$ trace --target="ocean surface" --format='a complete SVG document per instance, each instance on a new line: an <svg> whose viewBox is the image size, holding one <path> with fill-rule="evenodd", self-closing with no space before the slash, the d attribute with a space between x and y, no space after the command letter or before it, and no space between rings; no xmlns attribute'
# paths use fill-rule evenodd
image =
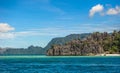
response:
<svg viewBox="0 0 120 73"><path fill-rule="evenodd" d="M59 57L55 56L54 57L52 56L0 56L0 73L120 73L120 57L108 57L102 56L104 57L88 56L57 56Z"/></svg>

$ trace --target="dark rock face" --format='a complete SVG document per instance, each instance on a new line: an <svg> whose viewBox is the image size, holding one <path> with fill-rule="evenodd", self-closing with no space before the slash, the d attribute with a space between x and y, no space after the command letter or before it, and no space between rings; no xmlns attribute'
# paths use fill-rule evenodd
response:
<svg viewBox="0 0 120 73"><path fill-rule="evenodd" d="M63 46L57 45L52 46L51 49L50 48L47 52L47 55L51 55L52 56L57 55L55 56L64 55L62 56L67 55L87 55L96 54L103 53L103 48L99 45L97 44L99 43L89 43L91 42L87 43L82 43L84 42L79 40L75 40L71 42L70 42L67 44Z"/></svg>
<svg viewBox="0 0 120 73"><path fill-rule="evenodd" d="M83 39L85 40L81 40L79 39L73 40L63 45L58 45L60 44L56 45L52 45L50 49L48 49L46 54L52 56L58 56L65 55L63 56L68 55L94 55L102 53L107 53L105 52L112 53L120 53L120 35L119 31L117 32L114 31L112 34L108 34L107 32L102 33L96 32L85 38Z"/></svg>

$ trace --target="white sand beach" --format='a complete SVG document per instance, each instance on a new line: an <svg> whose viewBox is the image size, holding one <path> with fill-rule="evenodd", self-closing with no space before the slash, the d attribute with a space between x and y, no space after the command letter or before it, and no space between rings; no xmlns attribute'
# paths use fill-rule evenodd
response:
<svg viewBox="0 0 120 73"><path fill-rule="evenodd" d="M94 55L97 56L120 56L120 54L96 54L98 55Z"/></svg>

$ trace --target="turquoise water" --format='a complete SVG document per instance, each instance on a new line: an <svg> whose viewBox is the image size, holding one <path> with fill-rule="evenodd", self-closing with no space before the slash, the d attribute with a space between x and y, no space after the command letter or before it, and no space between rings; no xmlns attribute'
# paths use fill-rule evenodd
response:
<svg viewBox="0 0 120 73"><path fill-rule="evenodd" d="M84 56L57 56L59 57L55 56L56 57L48 56L50 57L46 56L0 56L0 73L120 73L120 57L100 57L90 56L92 57Z"/></svg>

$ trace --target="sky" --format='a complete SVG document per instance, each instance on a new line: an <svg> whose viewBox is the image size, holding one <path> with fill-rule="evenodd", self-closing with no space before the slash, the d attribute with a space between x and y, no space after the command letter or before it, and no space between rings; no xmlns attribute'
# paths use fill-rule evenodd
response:
<svg viewBox="0 0 120 73"><path fill-rule="evenodd" d="M105 32L111 32L114 30L120 30L120 0L0 0L0 47L12 47L19 48L21 47L25 48L31 45L45 47L52 38L59 37L63 37L70 34L90 33L98 31L101 32L107 31Z"/></svg>

